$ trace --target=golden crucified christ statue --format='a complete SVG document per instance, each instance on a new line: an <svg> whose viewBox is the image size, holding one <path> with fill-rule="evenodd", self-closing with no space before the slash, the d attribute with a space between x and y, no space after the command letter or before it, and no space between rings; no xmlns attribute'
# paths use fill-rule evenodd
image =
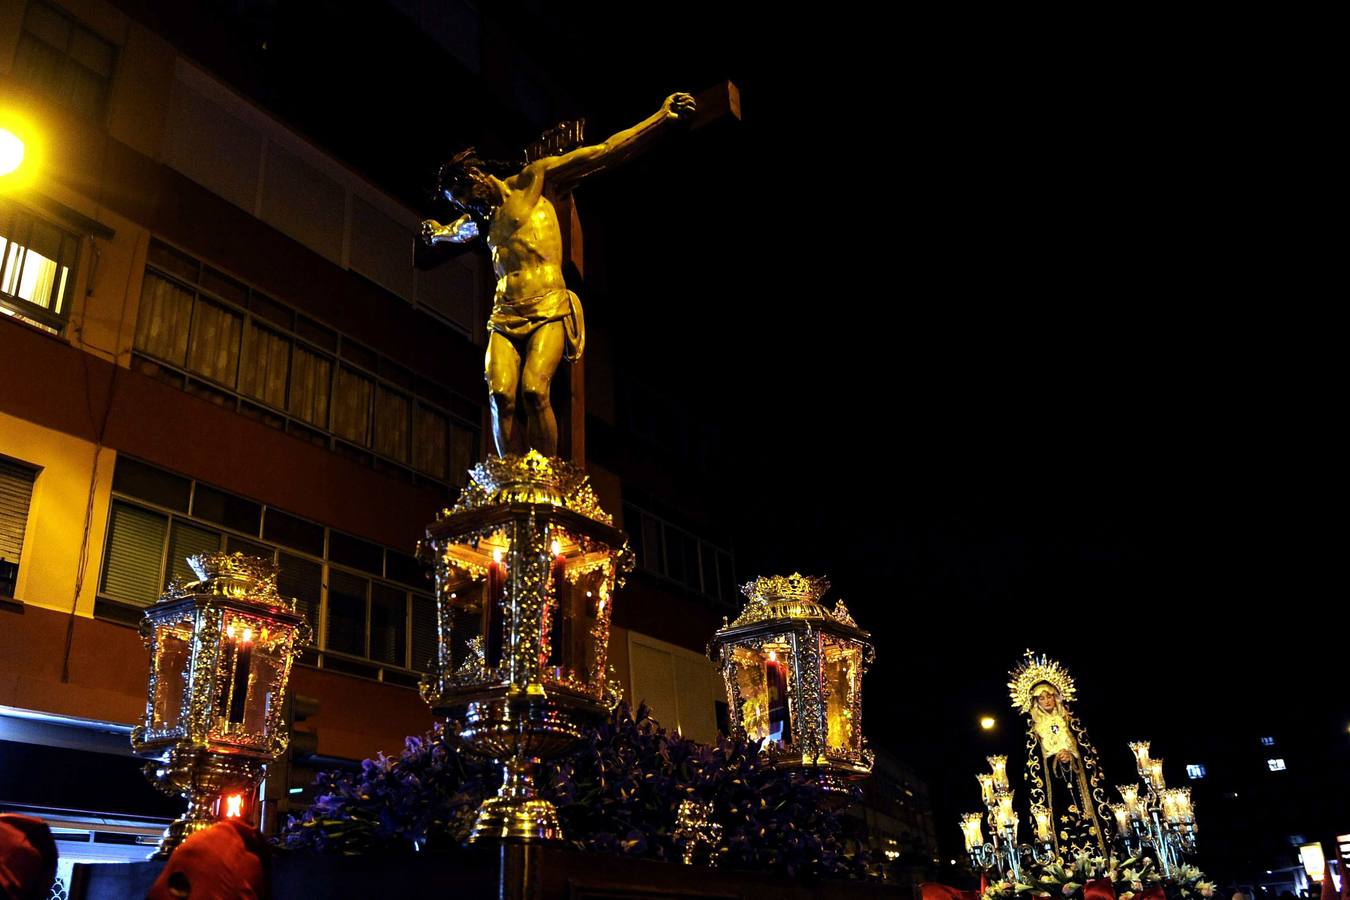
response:
<svg viewBox="0 0 1350 900"><path fill-rule="evenodd" d="M459 154L441 168L438 191L464 214L445 226L434 220L423 221L421 235L426 243L465 243L482 236L490 249L497 282L488 328L489 334L485 365L493 423L493 436L498 455L509 453L518 393L524 394L527 446L549 456L557 455L557 426L549 396L551 380L564 353L571 362L580 358L584 345L584 321L578 297L564 283L562 236L557 215L545 191L565 193L585 177L629 158L668 123L687 120L696 110L693 96L677 92L666 99L658 113L596 145L580 147L562 155L540 158L504 179L470 149Z"/></svg>

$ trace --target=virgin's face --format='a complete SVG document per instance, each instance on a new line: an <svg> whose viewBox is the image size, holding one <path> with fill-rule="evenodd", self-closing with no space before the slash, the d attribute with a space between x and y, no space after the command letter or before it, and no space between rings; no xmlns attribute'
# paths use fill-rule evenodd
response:
<svg viewBox="0 0 1350 900"><path fill-rule="evenodd" d="M1037 696L1037 703L1043 711L1050 712L1054 711L1057 704L1055 694L1049 691L1045 691Z"/></svg>

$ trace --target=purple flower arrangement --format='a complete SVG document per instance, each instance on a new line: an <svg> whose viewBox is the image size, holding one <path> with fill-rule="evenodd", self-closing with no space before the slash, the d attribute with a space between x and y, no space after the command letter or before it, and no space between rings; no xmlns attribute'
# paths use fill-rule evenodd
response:
<svg viewBox="0 0 1350 900"><path fill-rule="evenodd" d="M585 741L570 755L545 766L539 784L558 810L567 840L580 851L680 862L685 838L676 828L676 814L683 800L712 801L712 819L721 825L721 842L710 854L718 866L806 875L864 877L870 863L857 820L839 814L815 782L797 770L773 768L756 743L721 737L716 744L700 744L660 727L642 704L635 712L621 704L608 720L590 730ZM465 751L451 730L438 725L424 737L410 737L398 758L382 755L364 762L360 774L321 774L316 782L320 794L302 817L290 819L279 840L284 847L350 854L450 848L466 841L481 801L500 785L500 768Z"/></svg>

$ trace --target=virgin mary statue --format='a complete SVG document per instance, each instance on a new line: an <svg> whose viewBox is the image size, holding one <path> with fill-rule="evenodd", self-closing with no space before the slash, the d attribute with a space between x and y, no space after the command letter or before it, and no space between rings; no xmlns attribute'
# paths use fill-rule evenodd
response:
<svg viewBox="0 0 1350 900"><path fill-rule="evenodd" d="M1073 680L1059 663L1027 650L1023 660L1010 673L1009 689L1013 706L1028 717L1026 779L1032 806L1041 806L1050 812L1051 832L1057 855L1068 860L1082 853L1106 855L1109 842L1106 826L1109 819L1098 756L1083 726L1068 705L1077 696Z"/></svg>

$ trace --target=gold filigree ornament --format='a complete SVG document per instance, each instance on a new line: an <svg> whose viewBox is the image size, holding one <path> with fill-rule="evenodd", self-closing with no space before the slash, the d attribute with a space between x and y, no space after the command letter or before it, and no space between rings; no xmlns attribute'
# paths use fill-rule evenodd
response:
<svg viewBox="0 0 1350 900"><path fill-rule="evenodd" d="M532 449L524 455L490 456L470 469L468 482L451 512L456 513L468 510L513 503L546 504L565 508L607 525L613 525L613 517L602 509L584 470L562 459L547 457Z"/></svg>
<svg viewBox="0 0 1350 900"><path fill-rule="evenodd" d="M834 612L828 611L820 601L831 586L828 578L794 573L788 576L765 576L741 586L741 592L750 601L729 627L735 627L770 621L793 620L832 620L854 628L858 627L841 600L837 602Z"/></svg>
<svg viewBox="0 0 1350 900"><path fill-rule="evenodd" d="M1023 713L1030 712L1035 698L1032 690L1040 684L1048 684L1057 691L1061 700L1071 703L1076 697L1076 689L1073 679L1061 664L1043 654L1037 655L1034 651L1026 649L1023 660L1011 671L1008 686L1013 707Z"/></svg>

